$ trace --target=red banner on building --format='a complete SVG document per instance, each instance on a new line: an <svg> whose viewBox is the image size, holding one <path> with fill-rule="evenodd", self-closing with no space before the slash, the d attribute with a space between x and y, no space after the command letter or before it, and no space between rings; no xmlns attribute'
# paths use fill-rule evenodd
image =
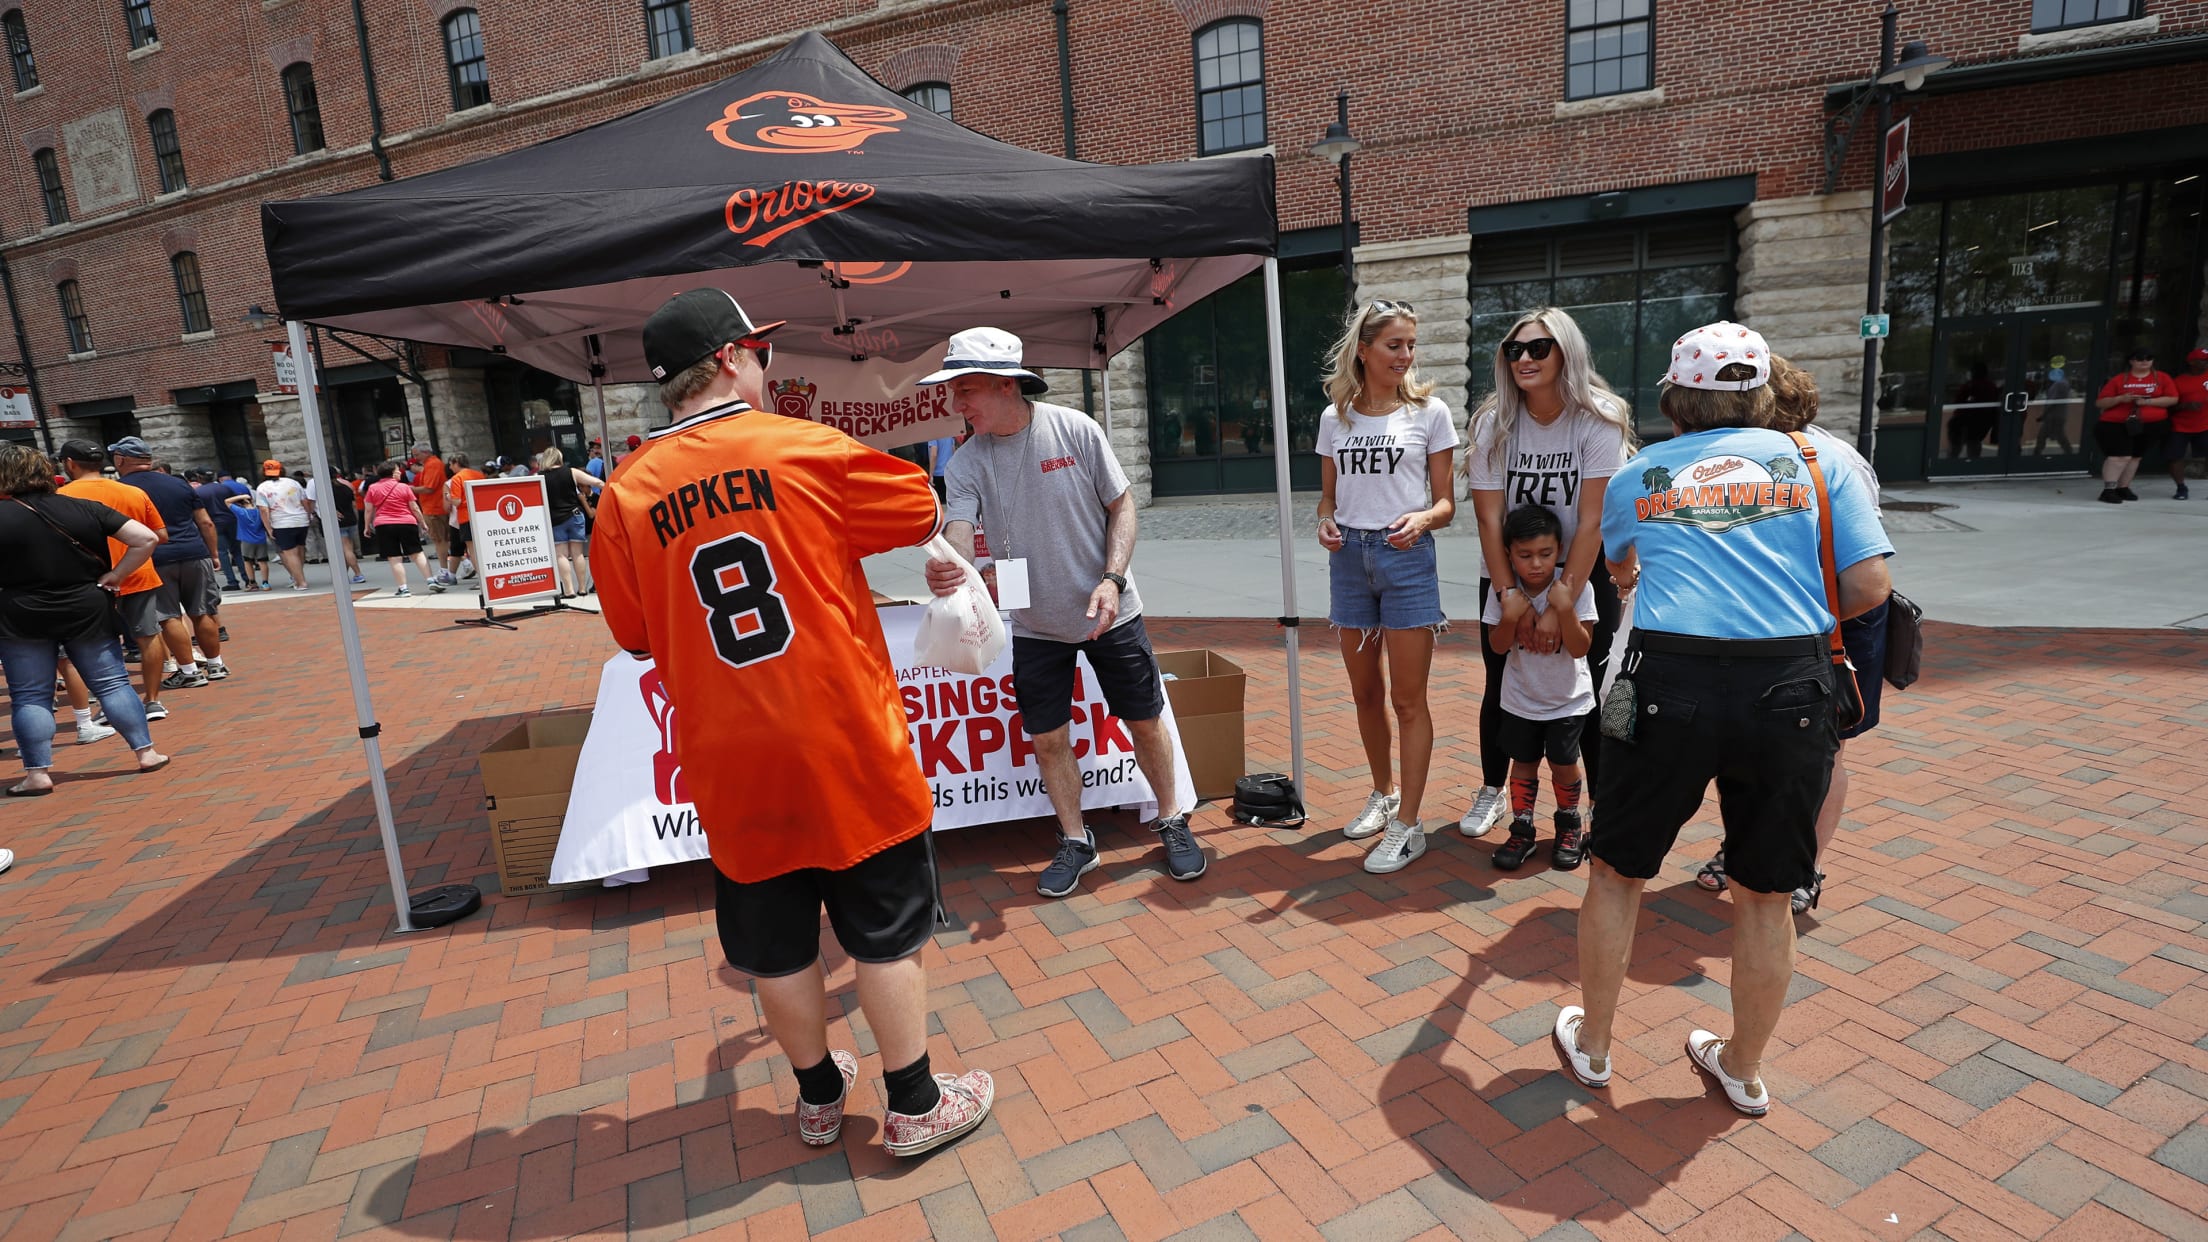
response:
<svg viewBox="0 0 2208 1242"><path fill-rule="evenodd" d="M1905 117L1890 128L1884 136L1879 203L1882 221L1889 222L1905 209L1909 186L1908 142L1910 119Z"/></svg>

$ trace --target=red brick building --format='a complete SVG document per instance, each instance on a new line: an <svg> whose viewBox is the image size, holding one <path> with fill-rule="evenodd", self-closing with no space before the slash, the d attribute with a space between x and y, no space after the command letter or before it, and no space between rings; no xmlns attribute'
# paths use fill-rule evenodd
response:
<svg viewBox="0 0 2208 1242"><path fill-rule="evenodd" d="M295 401L275 394L269 327L246 322L254 307L274 312L257 224L260 201L335 192L523 146L717 80L808 28L823 31L889 86L996 138L1120 164L1262 150L1277 156L1290 332L1293 448L1306 451L1318 410L1315 357L1340 324L1339 205L1333 165L1308 153L1349 91L1357 292L1419 305L1424 367L1459 409L1485 389L1493 344L1519 310L1550 303L1574 308L1608 376L1658 434L1653 383L1678 327L1724 314L1744 319L1821 375L1830 421L1852 421L1858 398L1875 123L1865 118L1828 188L1827 153L1879 58L1879 2L1544 0L1503 10L1391 0L1349 8L1246 0L658 0L623 6L561 0L362 0L359 26L347 0L25 0L0 16L10 64L0 105L0 158L12 172L0 215L12 317L52 438L142 433L179 465L246 465L303 451ZM1890 477L2082 467L2086 400L2122 352L2147 342L2172 366L2203 334L2203 188L2208 156L2208 0L1917 0L1899 30L1952 62L1895 104L1912 122L1912 203L1890 230L1892 331L1879 380L1880 466ZM1254 278L1191 309L1113 362L1114 441L1145 494L1263 489L1272 478L1260 315ZM581 442L587 398L570 383L471 351L324 342L339 457L361 462L422 436L478 456ZM609 389L618 435L660 413L647 392Z"/></svg>

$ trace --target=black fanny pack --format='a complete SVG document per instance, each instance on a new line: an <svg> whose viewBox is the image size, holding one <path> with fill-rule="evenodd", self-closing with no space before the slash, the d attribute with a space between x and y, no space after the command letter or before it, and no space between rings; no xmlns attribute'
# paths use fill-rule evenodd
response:
<svg viewBox="0 0 2208 1242"><path fill-rule="evenodd" d="M1233 820L1247 824L1292 828L1306 821L1305 809L1291 777L1284 773L1267 772L1246 775L1237 779L1231 813Z"/></svg>

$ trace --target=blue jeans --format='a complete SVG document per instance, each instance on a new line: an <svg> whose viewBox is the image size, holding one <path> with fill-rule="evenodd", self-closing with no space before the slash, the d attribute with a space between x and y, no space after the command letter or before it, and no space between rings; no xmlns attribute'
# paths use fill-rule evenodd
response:
<svg viewBox="0 0 2208 1242"><path fill-rule="evenodd" d="M1339 629L1370 633L1377 629L1401 630L1437 627L1446 623L1439 596L1437 551L1433 535L1425 533L1408 549L1398 549L1388 542L1385 531L1342 527L1344 547L1330 554L1330 624Z"/></svg>
<svg viewBox="0 0 2208 1242"><path fill-rule="evenodd" d="M242 550L234 527L226 532L218 531L218 540L222 561L222 570L225 580L225 585L232 588L239 586L238 573L242 560Z"/></svg>
<svg viewBox="0 0 2208 1242"><path fill-rule="evenodd" d="M52 767L52 739L56 731L53 703L60 652L64 650L106 712L108 723L119 731L134 752L152 746L144 705L131 685L130 675L113 638L102 636L65 642L0 638L0 658L11 700L15 740L26 769L40 769Z"/></svg>

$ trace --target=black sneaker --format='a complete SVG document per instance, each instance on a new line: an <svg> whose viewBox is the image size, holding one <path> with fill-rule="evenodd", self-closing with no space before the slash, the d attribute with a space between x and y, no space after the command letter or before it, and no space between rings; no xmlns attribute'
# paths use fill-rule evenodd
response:
<svg viewBox="0 0 2208 1242"><path fill-rule="evenodd" d="M1176 880L1191 881L1203 875L1208 865L1207 857L1192 836L1185 813L1162 818L1155 826L1164 847L1168 872Z"/></svg>
<svg viewBox="0 0 2208 1242"><path fill-rule="evenodd" d="M1552 854L1552 865L1554 869L1568 871L1576 869L1584 859L1586 851L1586 833L1580 813L1575 811L1558 811L1554 820L1556 836Z"/></svg>
<svg viewBox="0 0 2208 1242"><path fill-rule="evenodd" d="M1533 821L1530 816L1513 819L1509 838L1493 853L1493 865L1499 869L1509 871L1517 870L1537 849L1537 836Z"/></svg>
<svg viewBox="0 0 2208 1242"><path fill-rule="evenodd" d="M2140 498L2136 492L2128 486L2118 489L2119 497L2121 501L2138 501Z"/></svg>
<svg viewBox="0 0 2208 1242"><path fill-rule="evenodd" d="M2105 488L2098 496L2099 501L2112 504L2119 504L2123 502L2123 497L2119 489Z"/></svg>
<svg viewBox="0 0 2208 1242"><path fill-rule="evenodd" d="M1084 826L1082 839L1061 836L1055 858L1039 877L1038 890L1042 895L1055 898L1065 897L1076 889L1080 877L1099 866L1098 852L1092 831Z"/></svg>

